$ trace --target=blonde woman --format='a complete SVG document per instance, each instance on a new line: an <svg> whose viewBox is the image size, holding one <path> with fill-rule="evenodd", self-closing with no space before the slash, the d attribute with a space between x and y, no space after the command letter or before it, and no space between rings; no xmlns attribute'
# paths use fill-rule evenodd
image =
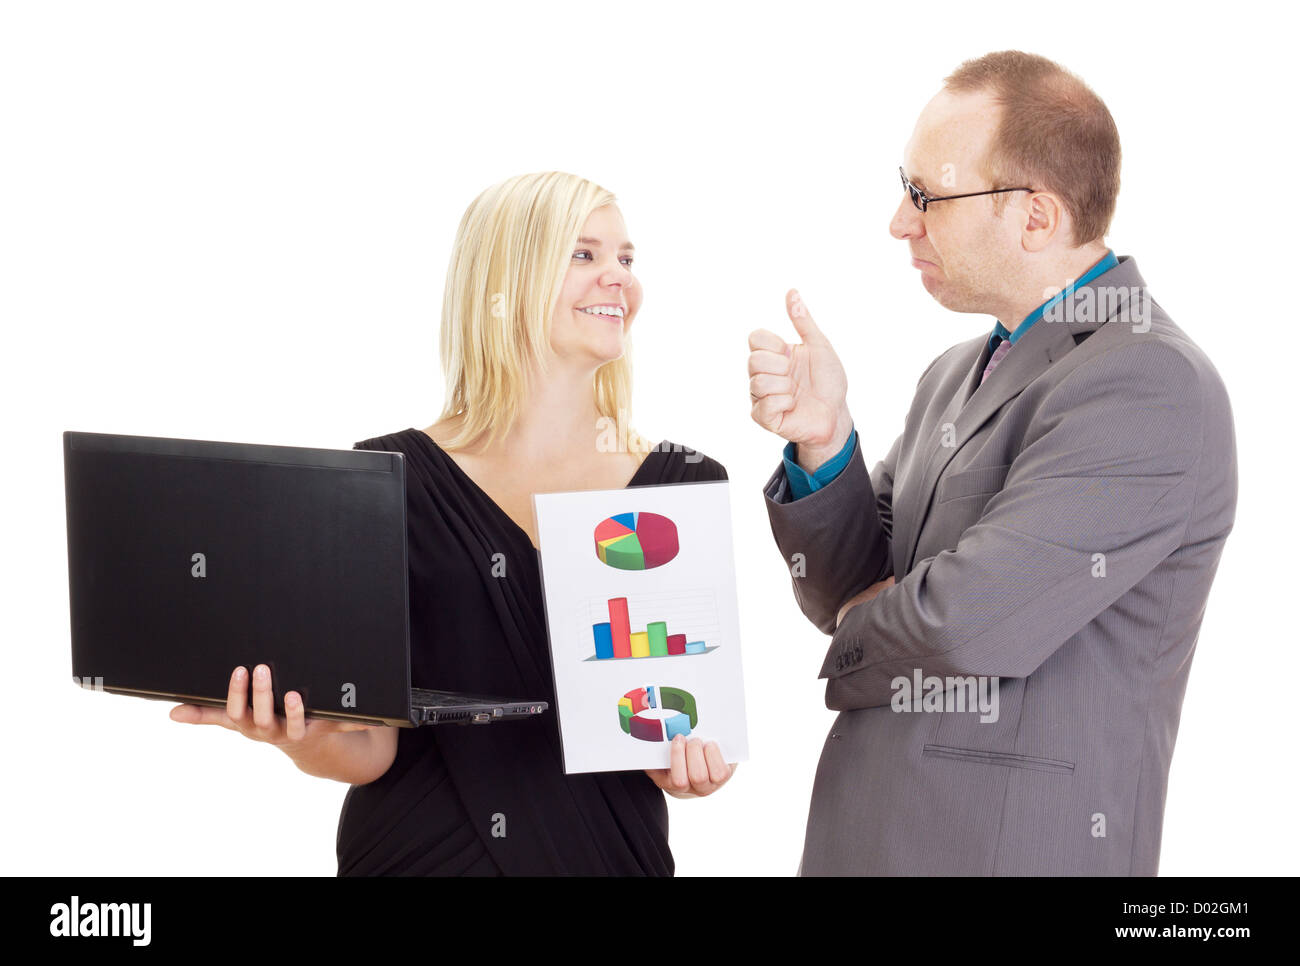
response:
<svg viewBox="0 0 1300 966"><path fill-rule="evenodd" d="M626 228L612 193L575 175L550 172L515 177L485 190L467 209L458 231L444 293L441 340L447 402L437 423L356 443L357 449L398 451L405 455L408 502L412 686L473 693L544 696L555 702L531 502L532 493L726 479L721 464L667 440L654 447L626 427L631 377L627 335L643 299ZM272 714L270 674L260 665L253 675L253 709L245 707L246 679L236 670L226 711L184 711L177 720L208 720L279 745L306 772L349 782L336 839L339 875L673 874L664 791L682 798L710 794L733 773L715 744L676 738L667 770L564 775L556 715L485 727L367 728L303 719L300 700L290 691L284 720Z"/></svg>

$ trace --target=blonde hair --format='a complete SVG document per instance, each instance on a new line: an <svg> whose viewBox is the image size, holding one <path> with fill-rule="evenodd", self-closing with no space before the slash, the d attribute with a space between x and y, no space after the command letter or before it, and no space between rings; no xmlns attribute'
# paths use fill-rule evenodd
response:
<svg viewBox="0 0 1300 966"><path fill-rule="evenodd" d="M459 226L447 274L442 313L440 345L446 395L441 421L463 415L464 420L446 445L453 450L473 443L486 434L488 445L514 425L527 391L526 381L533 369L546 373L552 317L578 237L590 213L617 200L609 190L577 176L559 171L516 176L485 189L467 208ZM601 366L594 375L593 390L597 410L622 431L631 407L630 344L622 356ZM627 447L643 451L651 446L627 425Z"/></svg>

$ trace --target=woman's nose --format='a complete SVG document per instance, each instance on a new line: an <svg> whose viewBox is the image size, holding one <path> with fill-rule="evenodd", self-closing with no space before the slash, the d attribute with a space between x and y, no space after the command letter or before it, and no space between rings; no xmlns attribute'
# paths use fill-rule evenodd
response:
<svg viewBox="0 0 1300 966"><path fill-rule="evenodd" d="M619 263L609 266L603 274L602 283L608 285L618 285L625 286L631 283L633 276L629 268Z"/></svg>

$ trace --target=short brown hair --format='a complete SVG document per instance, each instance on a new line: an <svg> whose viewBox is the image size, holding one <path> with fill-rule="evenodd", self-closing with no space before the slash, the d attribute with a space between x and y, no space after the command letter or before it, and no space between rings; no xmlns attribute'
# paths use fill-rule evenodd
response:
<svg viewBox="0 0 1300 966"><path fill-rule="evenodd" d="M1103 101L1079 78L1046 57L1012 50L991 53L962 63L943 83L951 93L991 92L1002 111L985 166L994 187L1028 186L1058 194L1074 222L1072 240L1076 246L1103 238L1109 227L1119 190L1121 153L1117 127ZM1009 195L993 195L999 213Z"/></svg>

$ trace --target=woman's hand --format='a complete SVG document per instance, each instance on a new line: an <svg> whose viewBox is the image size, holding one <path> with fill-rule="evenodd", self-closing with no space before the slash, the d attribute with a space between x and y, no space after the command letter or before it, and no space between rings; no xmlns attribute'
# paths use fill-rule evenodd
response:
<svg viewBox="0 0 1300 966"><path fill-rule="evenodd" d="M225 709L183 704L169 712L173 721L197 724L215 724L240 733L248 738L278 746L304 773L351 784L364 784L375 780L385 773L395 759L398 741L396 728L317 718L306 720L301 696L295 691L286 692L284 700L286 714L283 718L274 713L271 673L267 665L256 665L252 681L252 708L247 707L248 671L241 666L232 673Z"/></svg>
<svg viewBox="0 0 1300 966"><path fill-rule="evenodd" d="M646 773L660 789L677 798L701 797L710 794L728 782L738 765L725 763L717 743L712 740L706 744L698 738L687 739L684 735L676 735L672 741L670 767L662 769L647 769Z"/></svg>
<svg viewBox="0 0 1300 966"><path fill-rule="evenodd" d="M170 711L171 720L184 723L218 725L238 732L250 739L276 745L305 770L305 761L316 756L324 739L346 732L369 730L377 726L359 723L316 718L306 719L301 696L295 691L288 691L284 696L285 718L274 714L272 684L269 668L259 663L254 670L252 684L252 708L247 707L248 673L244 667L237 667L232 674L225 708L190 705L179 705Z"/></svg>

